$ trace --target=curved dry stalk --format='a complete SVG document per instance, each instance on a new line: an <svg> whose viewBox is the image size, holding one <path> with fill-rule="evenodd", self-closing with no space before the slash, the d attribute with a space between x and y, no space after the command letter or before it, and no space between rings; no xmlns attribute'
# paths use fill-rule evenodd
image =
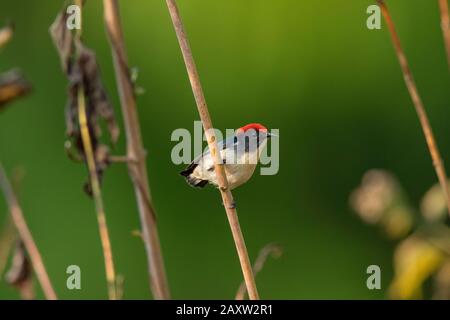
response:
<svg viewBox="0 0 450 320"><path fill-rule="evenodd" d="M95 157L92 145L87 122L85 99L82 87L78 92L78 105L79 121L83 144L86 156L91 184L92 192L96 208L96 214L104 258L106 275L108 286L108 295L111 300L117 300L116 289L116 279L112 251L108 228L107 226L101 190L98 176L95 161Z"/></svg>
<svg viewBox="0 0 450 320"><path fill-rule="evenodd" d="M446 48L447 58L449 68L450 70L450 23L449 8L447 0L439 0L440 13L441 19L441 26L443 34L444 42Z"/></svg>
<svg viewBox="0 0 450 320"><path fill-rule="evenodd" d="M12 249L12 247L16 238L16 231L13 223L12 218L9 214L5 225L2 229L0 236L0 277L1 277L6 266L9 255Z"/></svg>
<svg viewBox="0 0 450 320"><path fill-rule="evenodd" d="M403 74L405 83L409 92L418 116L434 166L438 179L445 196L448 211L450 216L450 197L447 176L437 144L424 106L420 96L406 57L402 48L399 37L396 31L394 23L389 13L387 6L383 0L377 0L387 24L393 43Z"/></svg>
<svg viewBox="0 0 450 320"><path fill-rule="evenodd" d="M240 226L231 191L228 187L228 183L220 153L217 148L217 143L208 109L201 84L187 36L175 0L166 0L168 8L180 46L195 99L207 140L210 152L213 157L215 165L214 165L220 191L239 258L244 278L249 294L250 299L254 300L258 300L259 296L256 285L246 246Z"/></svg>
<svg viewBox="0 0 450 320"><path fill-rule="evenodd" d="M253 271L255 276L262 270L265 264L268 257L271 256L274 258L278 258L282 255L282 250L280 246L275 244L269 244L261 249L255 262L253 267ZM239 288L235 297L235 300L244 300L246 292L245 282L242 282Z"/></svg>
<svg viewBox="0 0 450 320"><path fill-rule="evenodd" d="M104 18L108 36L112 51L113 61L124 120L127 142L127 162L129 170L129 174L134 186L140 217L142 231L142 235L147 255L148 270L151 290L155 299L170 299L169 287L166 276L157 228L155 211L152 204L145 160L145 151L141 136L141 131L137 111L133 85L131 81L129 69L124 42L121 26L118 4L117 0L104 0Z"/></svg>
<svg viewBox="0 0 450 320"><path fill-rule="evenodd" d="M35 273L45 296L49 300L56 300L57 297L47 273L40 253L35 243L22 212L21 208L13 191L2 165L0 163L0 185L2 189L9 208L12 219L19 235L22 240L30 258Z"/></svg>

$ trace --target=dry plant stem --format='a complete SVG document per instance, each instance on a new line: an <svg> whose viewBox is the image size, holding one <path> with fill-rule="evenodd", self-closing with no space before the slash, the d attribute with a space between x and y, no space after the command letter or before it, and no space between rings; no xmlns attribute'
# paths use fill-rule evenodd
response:
<svg viewBox="0 0 450 320"><path fill-rule="evenodd" d="M111 245L108 228L107 226L99 177L98 176L96 165L95 155L89 131L87 116L86 104L83 85L78 90L77 103L78 101L78 112L79 122L83 146L85 152L86 160L88 167L91 187L96 209L96 215L104 259L106 277L108 288L108 296L110 300L117 300L116 283L116 278ZM83 0L76 0L76 3L81 9L83 4ZM81 29L76 31L76 35L79 39L81 36Z"/></svg>
<svg viewBox="0 0 450 320"><path fill-rule="evenodd" d="M98 225L103 252L105 265L106 275L108 286L108 291L109 299L116 300L116 279L113 259L111 245L107 226L99 180L96 168L95 158L92 145L87 122L85 98L82 87L78 92L78 108L80 128L82 137L83 145L85 151L89 172L90 179L96 210Z"/></svg>
<svg viewBox="0 0 450 320"><path fill-rule="evenodd" d="M35 296L36 297L32 279L28 283L24 284L18 288L22 300L35 300Z"/></svg>
<svg viewBox="0 0 450 320"><path fill-rule="evenodd" d="M221 194L238 254L244 278L249 294L250 299L255 300L259 299L259 297L254 277L247 250L238 219L237 213L234 207L234 202L232 194L228 187L228 182L225 173L220 154L217 150L217 143L203 91L188 40L175 0L166 0L168 8L175 30L183 56L194 95L209 147L215 163L215 172L218 179L218 183Z"/></svg>
<svg viewBox="0 0 450 320"><path fill-rule="evenodd" d="M441 26L443 34L445 47L446 47L448 65L450 70L450 18L449 11L448 0L439 0L440 13L441 17Z"/></svg>
<svg viewBox="0 0 450 320"><path fill-rule="evenodd" d="M4 170L2 165L0 163L0 184L9 208L11 216L18 233L24 244L29 256L35 273L45 296L49 300L56 300L57 297L47 273L41 256L26 222L21 209Z"/></svg>
<svg viewBox="0 0 450 320"><path fill-rule="evenodd" d="M170 295L163 260L157 228L155 211L152 204L145 160L145 152L141 136L140 124L139 123L133 85L131 81L121 25L118 3L116 0L104 0L104 17L108 36L112 51L113 60L118 88L124 120L127 142L127 158L133 160L127 162L129 170L129 174L134 186L141 223L143 241L146 249L151 289L155 299L170 299Z"/></svg>
<svg viewBox="0 0 450 320"><path fill-rule="evenodd" d="M395 29L395 26L384 1L382 0L377 0L387 24L392 38L393 43L403 74L406 85L416 110L421 125L423 130L436 173L440 184L445 196L448 211L450 216L450 197L446 173L438 147L436 142L422 101L420 96L411 71L408 65L408 62L401 45L399 37Z"/></svg>
<svg viewBox="0 0 450 320"><path fill-rule="evenodd" d="M121 300L123 299L124 277L124 276L120 274L118 274L116 280L116 292L117 300Z"/></svg>
<svg viewBox="0 0 450 320"><path fill-rule="evenodd" d="M282 253L282 248L277 245L273 244L269 244L267 245L261 249L255 262L253 267L254 275L256 276L263 268L268 257L271 255L275 258L278 258ZM245 282L242 282L238 290L236 295L235 300L244 300L246 292L246 289Z"/></svg>
<svg viewBox="0 0 450 320"><path fill-rule="evenodd" d="M108 159L111 163L124 163L133 162L133 159L131 159L126 156L109 156Z"/></svg>

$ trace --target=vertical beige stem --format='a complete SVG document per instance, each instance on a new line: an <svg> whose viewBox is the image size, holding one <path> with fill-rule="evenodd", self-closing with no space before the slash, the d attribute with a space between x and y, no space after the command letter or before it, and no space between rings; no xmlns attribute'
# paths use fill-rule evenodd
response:
<svg viewBox="0 0 450 320"><path fill-rule="evenodd" d="M97 172L95 155L89 130L86 107L86 104L83 85L78 90L77 94L78 114L81 136L87 164L88 166L90 182L93 196L96 208L96 215L104 259L106 277L108 288L108 295L110 300L117 300L116 283L116 278L112 251L108 228L107 226L99 177ZM76 31L76 36L80 41L82 30L80 29ZM75 0L76 4L81 8L83 4L83 0ZM80 52L76 52L77 58Z"/></svg>
<svg viewBox="0 0 450 320"><path fill-rule="evenodd" d="M246 284L250 299L255 300L259 299L259 297L255 281L252 268L236 211L232 194L228 187L228 183L220 156L220 152L217 151L217 143L208 109L201 84L192 53L175 0L166 0L169 11L180 46L198 109L210 150L215 162L215 171L218 181L219 187L235 244L238 254L244 278Z"/></svg>
<svg viewBox="0 0 450 320"><path fill-rule="evenodd" d="M440 13L441 17L441 26L443 34L444 42L446 49L448 65L448 66L450 70L450 20L449 11L448 0L439 0Z"/></svg>
<svg viewBox="0 0 450 320"><path fill-rule="evenodd" d="M170 295L163 260L157 228L154 209L151 202L150 191L145 160L145 152L141 136L141 131L137 111L133 85L130 78L129 69L121 26L118 4L117 0L104 0L104 17L108 36L111 47L116 76L117 83L124 120L127 139L127 157L133 161L128 161L129 174L133 182L139 211L142 229L142 236L144 243L146 249L150 280L150 285L155 299L170 299Z"/></svg>
<svg viewBox="0 0 450 320"><path fill-rule="evenodd" d="M111 244L107 226L101 190L95 162L95 156L91 141L87 120L85 100L83 88L80 88L78 92L78 111L81 134L87 162L91 184L92 192L96 208L96 214L104 258L106 276L107 280L109 300L117 300L116 289L116 279Z"/></svg>

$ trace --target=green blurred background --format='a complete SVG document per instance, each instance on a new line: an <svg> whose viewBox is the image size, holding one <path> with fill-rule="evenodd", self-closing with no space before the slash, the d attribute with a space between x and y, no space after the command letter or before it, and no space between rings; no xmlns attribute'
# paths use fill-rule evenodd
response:
<svg viewBox="0 0 450 320"><path fill-rule="evenodd" d="M371 31L366 28L366 8L374 1L224 0L180 0L179 5L188 33L215 127L222 129L238 127L249 122L260 122L271 128L280 128L280 170L276 176L255 176L245 185L235 190L239 216L251 258L267 243L278 242L285 251L279 260L270 259L256 280L262 297L267 299L344 298L380 299L386 297L386 290L392 275L392 244L378 230L362 223L349 207L348 196L368 168L385 168L395 173L407 191L413 205L418 205L421 196L436 180L421 129L408 94L386 29ZM61 1L0 0L0 22L14 21L17 30L12 42L0 52L0 71L20 67L34 87L32 95L17 101L0 114L0 158L10 174L15 166L25 167L26 175L21 185L20 201L60 299L107 299L103 262L93 203L81 190L87 176L86 167L68 160L63 148L65 137L64 110L67 83L47 29L62 6ZM139 112L148 158L149 177L158 217L159 229L172 296L180 299L233 298L242 278L234 245L218 192L211 187L200 191L189 187L178 173L184 166L173 165L170 158L172 131L177 128L192 128L198 115L165 1L120 1L122 18L130 64L140 69L138 84L146 89L146 93L138 98ZM426 106L444 158L450 158L450 130L447 125L450 81L440 27L438 1L403 0L388 2ZM134 196L125 165L117 164L106 170L103 191L117 272L124 276L124 299L151 299L147 278L145 252L140 239L131 233L140 227ZM122 124L110 51L104 30L101 0L90 0L85 7L83 33L86 44L96 51L104 82ZM382 290L368 290L366 286L366 267L372 264L380 265L382 272ZM66 289L66 266L78 264L82 271L82 290ZM16 291L0 281L0 298L19 298ZM1 199L0 224L6 220L6 207ZM124 154L123 134L115 154Z"/></svg>

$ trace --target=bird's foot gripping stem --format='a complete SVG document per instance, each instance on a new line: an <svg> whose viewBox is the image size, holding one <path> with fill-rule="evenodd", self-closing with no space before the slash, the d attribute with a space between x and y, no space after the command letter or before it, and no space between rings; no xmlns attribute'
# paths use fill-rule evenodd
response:
<svg viewBox="0 0 450 320"><path fill-rule="evenodd" d="M226 208L231 209L236 209L237 205L236 206L236 202L234 199L231 204ZM222 202L222 203L224 206L226 205Z"/></svg>

